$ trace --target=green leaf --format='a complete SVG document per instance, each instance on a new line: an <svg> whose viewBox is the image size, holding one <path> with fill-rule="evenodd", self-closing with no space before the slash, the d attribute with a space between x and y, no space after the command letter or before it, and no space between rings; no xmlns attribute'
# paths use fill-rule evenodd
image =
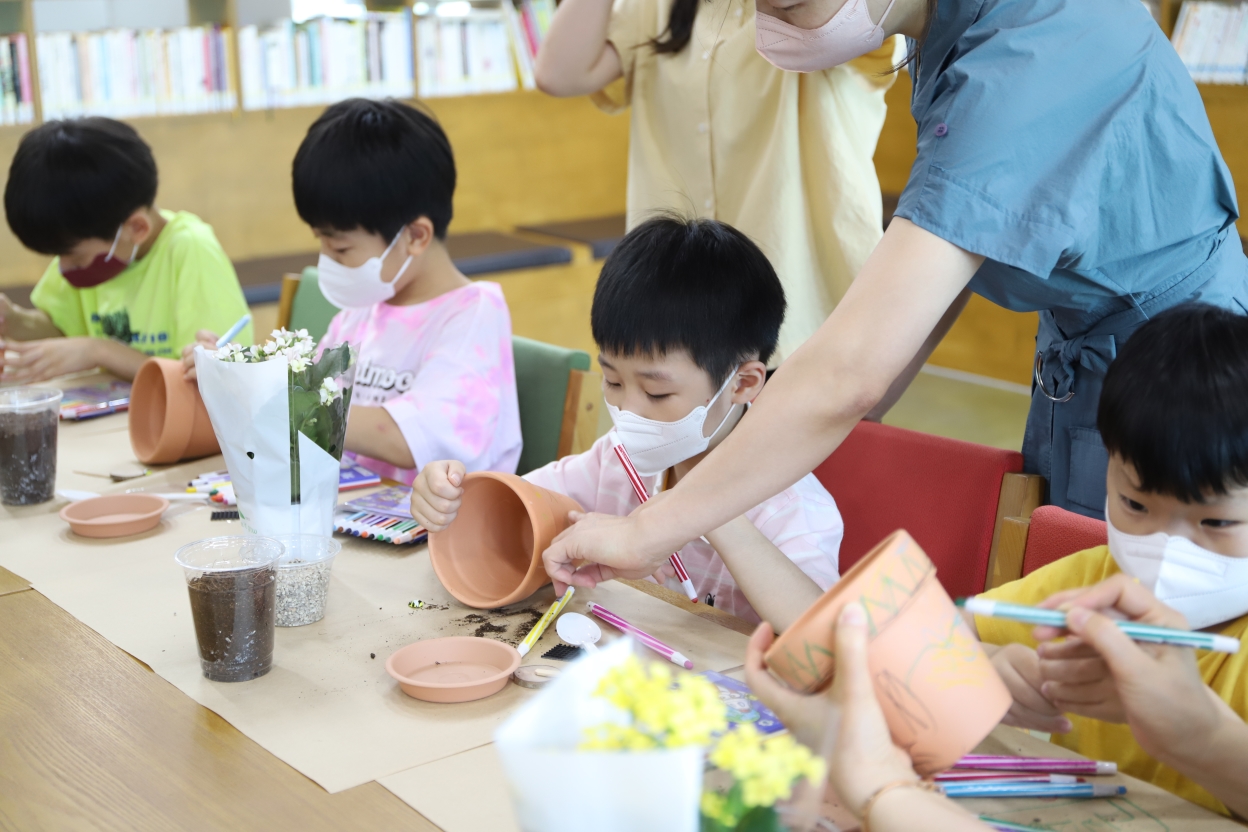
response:
<svg viewBox="0 0 1248 832"><path fill-rule="evenodd" d="M773 807L755 807L746 813L737 826L735 832L784 832L779 816Z"/></svg>

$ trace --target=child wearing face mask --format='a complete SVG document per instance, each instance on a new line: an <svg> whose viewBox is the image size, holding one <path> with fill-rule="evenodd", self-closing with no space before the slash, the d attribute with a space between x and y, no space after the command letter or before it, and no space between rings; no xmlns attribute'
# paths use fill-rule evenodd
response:
<svg viewBox="0 0 1248 832"><path fill-rule="evenodd" d="M345 448L350 456L381 475L409 484L426 463L450 457L462 460L468 470L514 472L522 450L509 311L498 284L467 279L453 264L445 244L457 174L452 149L440 125L427 114L395 100L350 99L329 107L311 126L292 163L294 199L298 213L321 241L317 280L324 296L340 309L321 341L320 349L347 342L358 352ZM211 348L214 333L203 333L202 343Z"/></svg>
<svg viewBox="0 0 1248 832"><path fill-rule="evenodd" d="M605 261L594 296L590 320L604 377L604 395L615 427L584 453L563 458L524 476L534 484L573 497L586 511L626 515L640 504L614 448L621 442L652 495L672 486L733 430L762 388L785 312L785 294L773 268L758 247L737 230L716 221L662 217L644 222L626 236ZM812 474L717 530L684 546L679 552L699 599L750 621L767 620L781 630L838 578L838 553L844 527L834 500ZM413 484L412 512L428 528L437 532L455 520L465 466L459 461L442 461L426 466Z"/></svg>
<svg viewBox="0 0 1248 832"><path fill-rule="evenodd" d="M1152 723L1183 719L1196 703L1212 713L1234 712L1237 725L1248 715L1248 318L1210 305L1188 304L1163 312L1139 328L1125 344L1106 375L1098 410L1098 427L1109 455L1107 478L1108 545L1073 554L989 593L985 597L1024 604L1062 605L1075 600L1079 590L1123 573L1183 616L1188 627L1224 635L1242 642L1238 654L1197 652L1195 662L1208 702L1181 692L1141 714L1123 704L1139 693L1117 682L1101 655L1086 639L1055 640L1057 632L978 616L972 623L989 649L1016 702L1006 720L1019 726L1053 732L1053 741L1092 758L1116 761L1121 770L1223 814L1230 794L1247 794L1248 785L1226 786L1225 766L1216 752L1218 731L1203 732L1219 720L1192 719L1190 725L1174 725L1195 742L1149 742L1152 732L1132 735ZM1186 690L1165 673L1146 683L1159 690ZM1156 655L1175 649L1140 646Z"/></svg>
<svg viewBox="0 0 1248 832"><path fill-rule="evenodd" d="M177 358L201 329L225 330L248 311L233 266L209 226L191 213L163 211L154 205L159 176L151 150L132 127L105 117L48 122L25 134L12 161L4 196L7 222L15 235L30 250L56 256L31 293L32 310L20 307L0 293L0 381L35 382L99 366L128 381L149 356ZM236 339L249 346L253 330L249 324Z"/></svg>

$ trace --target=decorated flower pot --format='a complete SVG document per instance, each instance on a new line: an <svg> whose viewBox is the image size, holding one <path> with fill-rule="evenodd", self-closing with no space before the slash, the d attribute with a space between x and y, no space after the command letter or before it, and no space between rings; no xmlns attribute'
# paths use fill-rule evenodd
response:
<svg viewBox="0 0 1248 832"><path fill-rule="evenodd" d="M895 742L909 752L920 775L928 775L948 768L977 745L996 726L1010 706L1012 698L983 649L937 579L935 567L910 535L900 530L889 536L850 570L777 639L764 658L770 669L795 689L811 694L830 686L835 670L835 625L843 606L855 600L864 604L870 641L868 659L875 689Z"/></svg>
<svg viewBox="0 0 1248 832"><path fill-rule="evenodd" d="M167 464L209 456L219 451L219 445L196 382L184 379L185 369L181 362L168 359L151 358L141 366L133 381L129 411L129 429L132 448L138 460L145 464Z"/></svg>
<svg viewBox="0 0 1248 832"><path fill-rule="evenodd" d="M492 472L474 472L465 477L461 507L455 520L446 530L430 535L429 550L432 565L440 581L455 598L468 606L487 609L505 606L524 599L551 581L542 564L542 554L554 538L569 525L568 512L584 510L577 502L566 496L538 487L515 475Z"/></svg>

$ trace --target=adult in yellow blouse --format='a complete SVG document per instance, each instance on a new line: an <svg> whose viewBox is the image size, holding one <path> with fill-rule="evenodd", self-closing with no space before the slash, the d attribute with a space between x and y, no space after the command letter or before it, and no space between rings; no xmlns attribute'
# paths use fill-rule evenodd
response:
<svg viewBox="0 0 1248 832"><path fill-rule="evenodd" d="M661 209L727 221L757 242L776 268L786 291L788 310L777 350L778 361L788 356L824 322L882 236L880 190L872 160L885 114L884 93L893 80L894 40L846 65L804 75L776 69L755 52L754 0L563 0L535 65L538 87L555 96L591 95L597 106L612 114L632 105L627 209L629 229Z"/></svg>

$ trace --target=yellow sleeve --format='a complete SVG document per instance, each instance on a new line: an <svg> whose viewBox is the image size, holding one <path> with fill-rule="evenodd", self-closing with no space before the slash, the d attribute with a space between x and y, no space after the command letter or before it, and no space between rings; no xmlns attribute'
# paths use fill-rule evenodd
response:
<svg viewBox="0 0 1248 832"><path fill-rule="evenodd" d="M887 90L895 82L897 74L893 69L904 57L904 39L900 36L894 36L886 39L880 47L847 63L847 65L855 70L874 86Z"/></svg>
<svg viewBox="0 0 1248 832"><path fill-rule="evenodd" d="M601 110L609 114L616 114L626 109L631 103L634 71L637 63L639 50L648 49L647 42L658 33L648 33L642 22L658 13L653 3L646 0L614 0L608 28L607 40L617 52L623 76L590 96L590 100ZM666 17L662 25L666 28ZM669 8L664 14L670 14Z"/></svg>
<svg viewBox="0 0 1248 832"><path fill-rule="evenodd" d="M1068 556L1039 569L1025 577L984 593L982 597L1019 604L1035 606L1059 591L1093 585L1119 571L1106 546L1099 546ZM975 622L981 642L998 645L1019 642L1034 647L1036 643L1031 634L1034 625L976 615Z"/></svg>
<svg viewBox="0 0 1248 832"><path fill-rule="evenodd" d="M175 324L170 329L173 353L179 356L184 346L195 343L195 334L201 328L221 334L249 311L231 261L206 225L202 231L181 234L173 243L172 261L174 267L173 284L178 287L175 303ZM249 324L234 340L247 347L253 343L253 327Z"/></svg>
<svg viewBox="0 0 1248 832"><path fill-rule="evenodd" d="M69 284L61 274L59 266L59 258L54 258L31 293L31 302L34 307L46 313L57 328L67 337L85 336L90 334L81 298L81 291Z"/></svg>

